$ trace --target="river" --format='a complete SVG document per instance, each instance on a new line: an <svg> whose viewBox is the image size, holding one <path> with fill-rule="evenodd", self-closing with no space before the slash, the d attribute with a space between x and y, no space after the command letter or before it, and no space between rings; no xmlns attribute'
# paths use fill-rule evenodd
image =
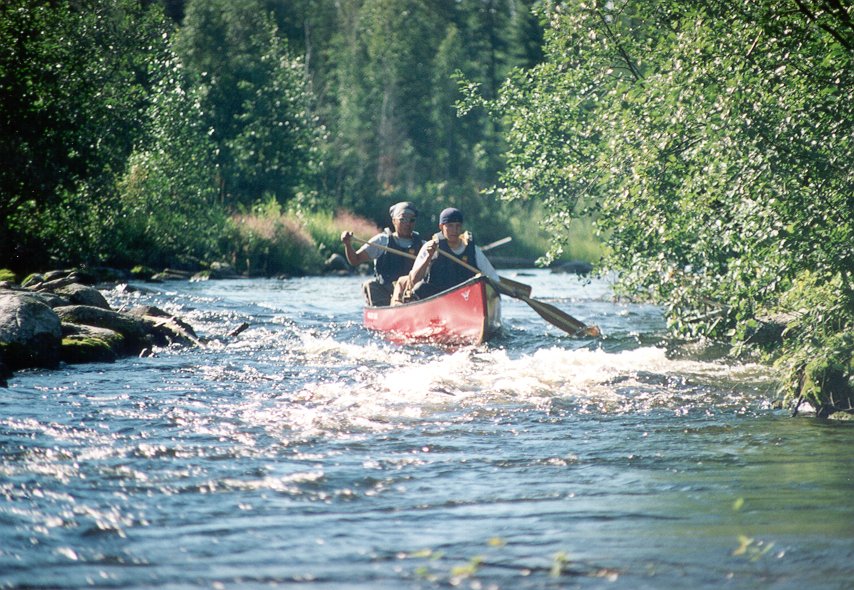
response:
<svg viewBox="0 0 854 590"><path fill-rule="evenodd" d="M698 588L851 589L854 583L854 423L796 417L777 407L773 375L763 366L722 361L704 351L667 344L659 308L614 301L610 283L535 270L504 273L534 286L533 294L602 329L604 338L575 341L548 325L523 302L503 298L503 335L489 345L456 349L390 343L361 327L360 276L142 284L149 292L105 292L114 308L151 303L183 317L211 342L205 349L160 350L152 357L16 373L0 398L0 588L210 588L415 589ZM226 335L244 321L250 327L233 338Z"/></svg>

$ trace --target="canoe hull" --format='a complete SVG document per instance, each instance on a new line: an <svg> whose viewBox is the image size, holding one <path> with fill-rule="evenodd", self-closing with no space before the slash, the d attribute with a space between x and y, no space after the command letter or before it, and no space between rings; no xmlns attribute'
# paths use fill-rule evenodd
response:
<svg viewBox="0 0 854 590"><path fill-rule="evenodd" d="M384 307L368 307L364 309L364 324L366 328L384 333L388 339L399 342L414 341L426 341L444 344L478 344L486 341L500 330L500 297L490 282L480 275L453 288L429 298L396 306Z"/></svg>

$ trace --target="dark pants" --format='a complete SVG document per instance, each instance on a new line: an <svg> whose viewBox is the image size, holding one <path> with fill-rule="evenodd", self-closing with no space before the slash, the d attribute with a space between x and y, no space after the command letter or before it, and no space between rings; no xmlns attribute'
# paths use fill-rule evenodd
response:
<svg viewBox="0 0 854 590"><path fill-rule="evenodd" d="M375 278L362 284L362 288L367 306L386 306L390 305L391 298L393 291L393 284L379 284Z"/></svg>

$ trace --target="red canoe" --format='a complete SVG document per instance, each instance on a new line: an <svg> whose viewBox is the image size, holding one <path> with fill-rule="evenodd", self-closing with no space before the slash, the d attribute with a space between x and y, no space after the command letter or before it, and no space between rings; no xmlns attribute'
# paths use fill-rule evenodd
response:
<svg viewBox="0 0 854 590"><path fill-rule="evenodd" d="M389 339L399 342L414 341L427 341L453 345L483 343L500 330L500 298L491 283L484 276L477 276L453 288L425 299L391 307L367 307L364 311L364 326L369 329L384 332Z"/></svg>

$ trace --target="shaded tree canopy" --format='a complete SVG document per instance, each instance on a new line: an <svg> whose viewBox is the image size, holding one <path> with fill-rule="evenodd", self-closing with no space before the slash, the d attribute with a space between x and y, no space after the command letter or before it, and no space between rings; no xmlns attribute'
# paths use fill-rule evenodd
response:
<svg viewBox="0 0 854 590"><path fill-rule="evenodd" d="M165 38L168 29L157 9L145 9L133 0L62 2L11 0L0 4L0 157L5 164L0 169L0 255L13 265L45 263L52 250L41 241L46 237L75 256L87 257L92 251L82 243L96 241L101 233L98 220L103 220L113 198L112 185L144 130L143 114L149 104L153 63L163 62L169 50ZM62 231L53 224L62 217L70 221Z"/></svg>
<svg viewBox="0 0 854 590"><path fill-rule="evenodd" d="M134 255L120 251L122 223L135 228L130 232L147 241L160 229L182 227L178 219L139 225L139 213L159 208L174 212L181 192L206 200L212 182L223 214L246 210L272 199L282 206L332 210L343 206L383 224L389 201L412 197L436 212L448 201L465 207L473 221L486 220L486 237L506 232L506 214L479 193L497 179L503 146L500 127L480 113L460 120L452 107L459 94L450 76L461 70L494 91L510 67L530 65L537 59L541 31L525 0L491 0L475 3L369 0L248 0L241 2L190 0L83 0L37 1L11 0L0 7L0 101L0 154L9 165L0 170L0 257L14 267L43 266L66 260L118 263ZM186 145L192 134L181 133L188 162L167 165L163 152L181 161L182 156L163 142L167 134L157 125L173 125L184 117L185 130L196 129L195 145ZM168 167L187 172L190 161L198 170L193 174L166 173ZM154 190L149 206L142 206L143 190ZM160 258L177 253L170 245Z"/></svg>
<svg viewBox="0 0 854 590"><path fill-rule="evenodd" d="M230 207L247 206L268 195L283 203L288 202L311 181L310 172L316 163L311 160L322 136L322 127L311 116L311 94L302 60L292 54L264 2L234 2L222 1L188 2L182 27L177 36L176 49L193 84L199 90L204 115L215 144L220 178L221 199Z"/></svg>

